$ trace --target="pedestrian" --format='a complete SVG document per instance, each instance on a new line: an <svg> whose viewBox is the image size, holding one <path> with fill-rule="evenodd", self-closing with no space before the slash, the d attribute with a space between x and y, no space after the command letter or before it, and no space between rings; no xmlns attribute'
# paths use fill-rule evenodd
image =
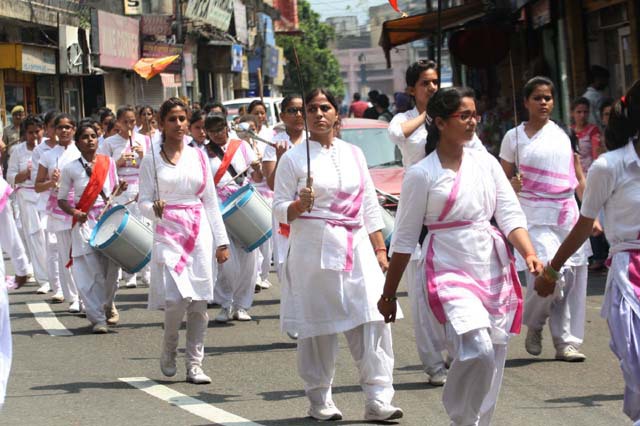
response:
<svg viewBox="0 0 640 426"><path fill-rule="evenodd" d="M370 107L367 102L361 100L361 95L357 92L353 94L353 100L349 106L348 117L363 118L365 110Z"/></svg>
<svg viewBox="0 0 640 426"><path fill-rule="evenodd" d="M589 100L590 106L590 112L588 122L597 126L602 126L601 118L598 114L601 103L604 97L604 91L609 84L610 72L605 68L598 65L593 65L589 71L589 84L586 90L582 96L583 97Z"/></svg>
<svg viewBox="0 0 640 426"><path fill-rule="evenodd" d="M72 218L58 207L58 193L60 185L61 170L68 164L80 158L80 153L75 144L74 137L76 125L75 119L67 113L59 113L52 122L55 128L55 137L58 143L54 148L42 153L39 163L35 186L36 192L46 194L46 221L47 231L54 234L56 251L57 269L63 294L63 300L69 301L69 313L80 313L81 307L76 284L70 270L66 266L71 248L72 240L71 230L72 226ZM73 197L69 196L68 201L74 203Z"/></svg>
<svg viewBox="0 0 640 426"><path fill-rule="evenodd" d="M412 108L412 103L411 96L406 93L402 92L396 92L394 95L394 114L402 113L408 111Z"/></svg>
<svg viewBox="0 0 640 426"><path fill-rule="evenodd" d="M591 166L581 207L580 217L548 263L543 272L535 281L535 288L541 297L548 297L556 292L563 266L583 245L591 233L595 219L603 208L608 240L611 244L610 257L610 266L601 314L607 321L611 337L610 347L619 360L625 384L623 410L635 425L640 424L640 225L636 215L640 207L640 146L638 140L638 133L640 129L640 81L636 81L623 98L614 102L606 131L606 140L609 151L600 156Z"/></svg>
<svg viewBox="0 0 640 426"><path fill-rule="evenodd" d="M22 122L25 116L25 108L21 105L15 105L11 111L12 123L4 127L2 138L2 145L0 146L2 153L2 167L4 171L4 176L6 176L9 158L14 146L21 141L20 132Z"/></svg>
<svg viewBox="0 0 640 426"><path fill-rule="evenodd" d="M454 87L439 90L430 99L427 110L431 120L426 148L427 157L408 169L403 182L393 239L393 253L383 292L377 305L387 323L396 319L396 291L402 275L415 249L424 223L429 229L424 245L425 272L421 274L430 306L439 322L445 326L448 352L453 358L443 392L443 402L452 425L489 425L498 398L510 336L520 330L522 298L520 286L507 240L522 254L531 274L543 269L529 238L525 216L509 183L496 160L487 152L464 147L474 136L477 119L473 90ZM496 220L498 228L491 225L492 217Z"/></svg>
<svg viewBox="0 0 640 426"><path fill-rule="evenodd" d="M213 113L208 116L205 121L205 128L210 140L207 149L209 161L218 198L223 203L244 186L250 183L249 176L254 182L262 180L262 175L257 155L247 142L239 139L230 139L225 115ZM230 235L229 240L229 260L218 268L217 281L214 293L214 299L216 303L221 305L221 310L215 318L216 322L225 323L232 320L248 321L252 319L248 312L252 306L258 266L257 255L257 250L247 253L236 238ZM252 115L244 115L241 120L252 119L257 119Z"/></svg>
<svg viewBox="0 0 640 426"><path fill-rule="evenodd" d="M608 124L611 111L613 103L614 102L612 98L606 98L601 101L601 103L599 111L601 119L600 134L600 150L599 154L606 152L605 130Z"/></svg>
<svg viewBox="0 0 640 426"><path fill-rule="evenodd" d="M137 120L140 124L136 131L137 134L144 136L145 142L145 149L148 150L150 146L151 140L154 139L155 135L158 131L153 125L153 119L155 115L154 109L150 105L146 105L139 108L137 116Z"/></svg>
<svg viewBox="0 0 640 426"><path fill-rule="evenodd" d="M368 101L369 107L365 110L363 114L363 118L372 119L378 119L380 114L375 106L377 105L379 96L381 95L379 91L375 90L368 91Z"/></svg>
<svg viewBox="0 0 640 426"><path fill-rule="evenodd" d="M377 119L383 121L388 122L392 121L393 115L389 110L389 100L388 96L384 94L380 94L376 101L375 107L378 114Z"/></svg>
<svg viewBox="0 0 640 426"><path fill-rule="evenodd" d="M205 130L205 118L206 114L201 110L197 110L193 112L189 121L189 133L191 137L190 146L199 149L204 153L207 154L207 149L206 145L210 142L207 138L207 134Z"/></svg>
<svg viewBox="0 0 640 426"><path fill-rule="evenodd" d="M282 156L276 172L275 185L274 214L278 223L290 225L289 248L283 267L284 271L281 295L281 330L291 335L298 335L297 347L298 373L304 382L305 393L310 403L308 414L317 420L339 420L343 415L332 400L332 389L338 346L338 333L343 333L360 374L360 382L366 398L364 416L366 420L390 420L402 417L403 411L391 404L393 396L393 349L390 329L376 309L375 303L382 289L388 256L380 230L384 227L375 191L364 155L359 148L334 137L339 105L333 95L324 89L315 89L305 96L309 133L310 167L314 188L307 188L307 168L306 143L298 144Z"/></svg>
<svg viewBox="0 0 640 426"><path fill-rule="evenodd" d="M164 333L160 363L161 372L169 378L177 373L176 361L180 327L186 312L186 356L187 382L198 384L210 383L211 379L201 370L204 357L204 340L208 322L207 301L212 300L214 279L212 268L215 246L215 258L218 263L224 263L229 256L228 247L229 243L219 209L210 168L204 154L184 143L184 136L188 129L187 106L179 98L169 98L160 107L160 121L163 129L160 141L153 146L153 153L143 159L140 172L140 185L139 204L142 214L155 224L151 264L151 283L149 291L149 309L164 309Z"/></svg>
<svg viewBox="0 0 640 426"><path fill-rule="evenodd" d="M114 325L119 321L119 314L114 303L118 277L118 265L106 256L89 245L89 238L113 190L116 194L126 189L126 181L118 181L115 163L109 156L96 154L98 143L97 133L91 124L81 124L76 130L74 139L81 155L77 160L66 164L62 169L58 194L58 207L72 218L70 262L67 266L71 268L86 314L87 319L91 322L93 334L104 334L108 332L107 324Z"/></svg>
<svg viewBox="0 0 640 426"><path fill-rule="evenodd" d="M99 117L100 126L101 126L103 134L99 139L99 147L105 139L111 135L108 135L109 131L110 124L116 121L115 115L113 113L109 108L104 107L101 110Z"/></svg>
<svg viewBox="0 0 640 426"><path fill-rule="evenodd" d="M572 149L570 140L565 131L550 119L554 106L555 87L552 81L545 77L537 76L527 82L523 89L524 106L528 113L528 120L506 133L502 142L500 156L503 169L519 197L520 204L526 215L530 235L537 253L542 261L548 261L561 242L568 234L578 217L578 208L575 196L581 199L584 188L584 180L579 159ZM591 248L586 244L570 260L562 271L562 282L553 298L542 298L532 289L535 277L530 271L524 257L518 256L516 265L519 271L525 271L527 287L523 321L528 328L525 344L527 352L536 356L542 352L542 330L548 319L555 350L555 358L562 361L577 362L584 361L587 357L578 350L584 338L588 257Z"/></svg>
<svg viewBox="0 0 640 426"><path fill-rule="evenodd" d="M588 118L590 113L590 105L589 100L583 97L579 97L572 102L571 109L571 115L573 122L571 128L575 133L578 140L578 147L580 162L584 173L587 174L591 163L597 158L600 153L600 132L597 126L588 122Z"/></svg>

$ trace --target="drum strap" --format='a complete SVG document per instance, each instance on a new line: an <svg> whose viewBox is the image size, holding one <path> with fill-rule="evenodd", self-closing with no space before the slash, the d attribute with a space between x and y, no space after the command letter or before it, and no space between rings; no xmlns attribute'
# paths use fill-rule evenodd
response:
<svg viewBox="0 0 640 426"><path fill-rule="evenodd" d="M227 170L234 176L237 174L235 170L231 164L231 162L235 154L242 144L241 140L234 139L229 142L229 146L221 159L221 164L216 173L214 177L214 184L217 186ZM216 146L212 148L220 159L219 153L214 149L220 147ZM214 143L209 145L214 145Z"/></svg>

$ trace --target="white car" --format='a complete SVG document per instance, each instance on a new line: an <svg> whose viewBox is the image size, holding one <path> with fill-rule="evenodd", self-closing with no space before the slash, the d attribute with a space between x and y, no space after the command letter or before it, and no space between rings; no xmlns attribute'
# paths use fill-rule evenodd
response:
<svg viewBox="0 0 640 426"><path fill-rule="evenodd" d="M263 100L267 110L268 124L272 126L279 122L280 105L283 99L282 97L264 97ZM228 118L231 120L238 115L239 108L243 106L248 107L251 102L260 98L256 97L251 98L239 98L221 102L227 109Z"/></svg>

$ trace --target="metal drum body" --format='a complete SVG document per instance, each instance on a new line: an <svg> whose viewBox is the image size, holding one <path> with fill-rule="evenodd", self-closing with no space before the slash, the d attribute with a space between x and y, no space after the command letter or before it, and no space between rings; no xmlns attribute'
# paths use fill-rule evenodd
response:
<svg viewBox="0 0 640 426"><path fill-rule="evenodd" d="M383 220L385 226L381 231L383 235L387 249L389 249L391 242L395 225L395 218L388 210L381 206L380 207Z"/></svg>
<svg viewBox="0 0 640 426"><path fill-rule="evenodd" d="M255 189L252 185L245 185L237 191L229 198L225 202L222 207L222 213L224 222L229 232L240 244L246 252L251 252L260 246L272 236L272 212L270 207L266 201Z"/></svg>
<svg viewBox="0 0 640 426"><path fill-rule="evenodd" d="M114 261L127 273L135 273L141 270L150 261L153 242L153 233L149 226L133 216L124 206L115 206L105 213L93 229L89 243L91 247L98 250Z"/></svg>

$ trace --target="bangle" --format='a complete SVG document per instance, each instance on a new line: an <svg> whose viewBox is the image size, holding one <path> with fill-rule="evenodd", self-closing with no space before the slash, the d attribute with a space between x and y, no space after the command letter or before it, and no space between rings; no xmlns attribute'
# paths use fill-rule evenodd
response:
<svg viewBox="0 0 640 426"><path fill-rule="evenodd" d="M551 262L549 261L546 266L545 268L553 278L556 279L556 280L560 278L560 272L555 270L551 265Z"/></svg>
<svg viewBox="0 0 640 426"><path fill-rule="evenodd" d="M382 295L381 296L381 300L385 302L393 302L397 301L397 296L389 296L391 297L385 296L384 294Z"/></svg>
<svg viewBox="0 0 640 426"><path fill-rule="evenodd" d="M385 252L386 254L387 250L386 247L381 247L379 248L374 248L374 252L377 254L379 252Z"/></svg>

